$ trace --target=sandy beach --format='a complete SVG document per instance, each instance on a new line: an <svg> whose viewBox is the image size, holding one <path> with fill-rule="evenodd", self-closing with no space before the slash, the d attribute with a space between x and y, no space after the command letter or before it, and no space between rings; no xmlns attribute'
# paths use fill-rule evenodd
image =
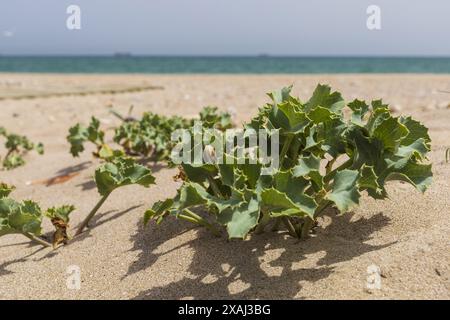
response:
<svg viewBox="0 0 450 320"><path fill-rule="evenodd" d="M351 75L76 75L0 74L0 126L45 143L45 153L42 157L32 152L26 156L27 165L11 171L0 171L0 181L15 185L18 189L11 195L16 199L32 199L39 202L44 208L65 203L73 204L78 208L71 217L71 227L75 228L99 198L91 177L98 163L87 150L78 158L71 157L66 139L69 127L78 122L87 124L92 114L100 119L104 128L111 128L120 122L109 111L108 105L125 114L133 104L133 115L139 116L145 111L193 117L206 105L217 105L221 110L236 109L238 123L250 119L267 100L266 92L293 84L293 93L304 100L308 99L317 83L324 83L341 92L347 101L357 98L370 100L381 98L392 106L397 114L411 115L425 124L430 130L434 179L432 187L423 195L409 185L397 182L388 184L390 200L376 201L364 196L359 207L350 213L339 217L331 213L320 219L316 237L301 242L282 233L269 232L254 236L245 241L228 241L224 238L216 238L205 230L197 229L182 221L168 220L158 227L151 225L144 229L142 222L143 212L156 201L175 195L178 184L171 178L177 171L158 164L151 166L158 183L149 189L131 186L118 190L110 197L92 223L94 227L66 246L54 251L30 243L27 238L17 235L0 237L0 299L254 299L450 299L450 163L445 163L445 150L450 147L450 75ZM80 291L68 289L66 284L69 266L79 266L82 280ZM368 267L374 265L381 269L381 289L367 289ZM47 186L45 180L66 173L77 173L74 177L64 183ZM51 226L44 223L44 232L50 232ZM109 129L107 139L111 139L113 132ZM5 154L2 141L0 155Z"/></svg>

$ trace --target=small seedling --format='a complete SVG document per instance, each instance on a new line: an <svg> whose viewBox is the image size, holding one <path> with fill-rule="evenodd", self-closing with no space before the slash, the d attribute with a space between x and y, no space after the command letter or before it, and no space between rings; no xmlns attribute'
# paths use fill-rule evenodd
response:
<svg viewBox="0 0 450 320"><path fill-rule="evenodd" d="M0 199L6 197L8 197L11 192L14 191L15 187L13 186L8 185L5 183L0 183Z"/></svg>
<svg viewBox="0 0 450 320"><path fill-rule="evenodd" d="M80 124L79 123L69 129L69 135L67 136L67 140L71 146L70 152L74 157L78 157L80 153L81 153L85 150L84 143L89 141L95 145L97 150L93 152L94 157L99 157L100 151L104 145L104 131L100 130L100 121L94 117L92 117L89 126L85 127Z"/></svg>
<svg viewBox="0 0 450 320"><path fill-rule="evenodd" d="M67 231L69 227L69 217L70 213L74 211L75 207L71 205L65 205L60 207L53 207L48 209L44 214L47 218L49 218L52 224L56 230L53 236L53 246L56 247L62 244L67 244L69 237Z"/></svg>
<svg viewBox="0 0 450 320"><path fill-rule="evenodd" d="M154 184L155 179L152 175L150 169L136 163L132 158L120 157L115 157L110 160L112 161L102 164L95 172L95 180L98 192L101 196L101 198L77 229L76 235L79 235L88 226L89 222L94 216L110 195L116 189L127 185L136 184L147 188L152 184Z"/></svg>
<svg viewBox="0 0 450 320"><path fill-rule="evenodd" d="M226 228L229 238L245 238L249 232L263 232L269 223L283 224L292 237L304 238L310 234L318 216L331 207L342 213L348 212L360 202L362 191L376 199L385 199L387 195L386 185L389 181L400 180L409 183L423 193L432 182L431 164L427 164L427 154L430 150L431 141L426 127L410 117L395 117L391 115L388 106L377 100L368 105L364 101L356 100L347 104L338 92L332 92L330 87L320 84L306 103L292 96L290 87L268 94L272 101L259 110L259 114L243 127L256 130L265 129L274 129L279 131L279 168L271 175L262 175L263 164L250 164L247 158L243 163L235 162L231 164L224 159L223 164L212 163L196 165L182 164L180 177L185 179L175 198L157 202L153 207L145 212L144 223L154 220L159 224L168 215L204 226L217 234L220 226ZM209 213L209 220L193 212L194 209ZM223 157L234 157L234 150ZM349 117L344 116L344 109L348 110Z"/></svg>
<svg viewBox="0 0 450 320"><path fill-rule="evenodd" d="M30 141L26 136L22 136L15 134L8 133L4 127L0 127L0 136L2 136L6 139L5 146L7 152L3 160L2 165L6 170L10 170L16 168L25 164L25 161L23 157L28 151L35 150L38 154L42 155L44 152L44 148L42 143L35 144Z"/></svg>
<svg viewBox="0 0 450 320"><path fill-rule="evenodd" d="M14 188L5 184L0 184L0 236L11 234L21 234L35 242L47 247L52 247L56 248L58 245L67 241L67 235L66 231L69 220L69 214L76 208L67 205L59 208L51 208L43 212L37 203L29 200L18 202L8 196ZM53 236L53 244L41 237L41 225L43 217L49 217L55 228L55 232Z"/></svg>

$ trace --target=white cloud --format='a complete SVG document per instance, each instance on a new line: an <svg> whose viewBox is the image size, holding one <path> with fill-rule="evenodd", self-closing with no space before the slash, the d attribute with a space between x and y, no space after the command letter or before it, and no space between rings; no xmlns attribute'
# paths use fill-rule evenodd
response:
<svg viewBox="0 0 450 320"><path fill-rule="evenodd" d="M9 38L10 38L14 36L14 31L9 30L5 30L4 32L3 30L3 36Z"/></svg>

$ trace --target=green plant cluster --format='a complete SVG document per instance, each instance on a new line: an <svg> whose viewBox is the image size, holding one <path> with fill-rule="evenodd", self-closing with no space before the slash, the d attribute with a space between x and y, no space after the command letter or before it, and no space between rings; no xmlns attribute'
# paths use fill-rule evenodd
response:
<svg viewBox="0 0 450 320"><path fill-rule="evenodd" d="M262 164L227 164L225 159L222 164L182 165L183 183L175 198L158 202L145 213L145 223L153 219L160 223L164 217L171 216L189 221L206 227L218 235L221 227L225 228L230 238L244 238L252 231L262 232L270 222L276 226L283 224L293 237L308 237L317 219L329 206L344 214L358 204L363 192L376 199L383 199L387 197L386 185L388 181L397 180L408 182L421 192L426 190L432 179L431 164L427 164L427 154L430 149L430 139L427 128L409 117L395 117L389 112L389 107L380 100L372 101L370 105L358 99L346 104L339 92L332 92L329 86L318 85L309 101L303 102L290 94L291 86L269 94L272 101L259 110L257 116L244 126L245 128L278 130L280 138L280 166L273 175L262 175ZM210 213L206 219L194 211L199 211ZM223 157L235 157L234 152Z"/></svg>
<svg viewBox="0 0 450 320"><path fill-rule="evenodd" d="M156 161L169 161L172 142L171 141L171 134L178 129L190 129L194 124L195 119L187 119L182 117L176 116L167 117L150 112L145 112L141 119L125 118L118 115L123 121L121 125L115 129L113 141L118 144L121 148L120 152L133 157L145 158ZM88 127L77 124L69 129L69 134L67 139L71 146L71 152L73 156L77 156L84 151L84 142L90 142L95 145L96 149L93 156L106 159L116 156L111 148L105 144L105 132L100 129L100 121L93 116ZM232 123L230 114L223 112L219 112L216 107L206 107L200 112L199 119L202 122L204 127L216 128L220 130L224 130L232 127Z"/></svg>
<svg viewBox="0 0 450 320"><path fill-rule="evenodd" d="M218 236L226 230L229 238L244 238L250 233L264 232L271 224L273 230L284 227L291 236L303 239L312 233L317 219L329 207L342 214L359 205L362 193L377 200L388 197L387 182L397 180L407 182L423 193L432 182L431 166L427 158L431 141L426 127L410 117L396 117L391 114L388 106L378 99L369 104L360 100L345 102L341 94L324 85L318 85L310 99L305 102L291 95L291 87L270 93L271 102L263 106L255 117L243 125L243 129L263 130L272 134L265 142L261 141L250 150L250 136L245 136L244 151L242 145L218 154L213 136L208 144L201 138L202 148L210 161L223 154L223 162L209 161L203 164L181 164L178 176L182 183L175 197L156 202L144 215L144 224L154 221L159 224L168 217L174 217L205 227ZM91 220L112 193L123 186L138 185L147 188L156 182L151 170L136 161L135 157L153 157L158 160L168 160L172 146L169 135L176 129L190 129L195 138L194 120L146 113L140 120L128 118L115 130L115 142L123 147L115 151L105 143L105 133L101 130L99 121L93 117L88 128L78 124L71 128L67 138L71 146L71 153L76 156L83 152L85 142L91 142L97 147L94 155L105 160L95 171L94 177L100 199L77 228L75 236L83 232ZM13 233L21 234L43 245L56 247L69 241L69 216L76 209L68 204L42 211L37 203L29 200L18 202L9 196L15 187L0 183L0 236ZM232 127L230 114L218 112L217 108L207 107L200 113L203 129L214 128L219 133ZM279 151L269 149L270 157L279 159L279 164L267 175L268 163L252 161L260 158L263 146L269 145L279 136ZM41 235L41 223L44 218L48 218L55 228L52 245ZM243 155L245 161L237 161ZM21 144L35 147L27 142ZM193 151L181 149L182 153ZM9 137L3 129L2 134Z"/></svg>
<svg viewBox="0 0 450 320"><path fill-rule="evenodd" d="M10 170L25 165L24 155L29 151L34 150L41 155L44 153L44 147L42 143L36 144L32 142L25 136L10 133L4 128L0 126L0 136L3 136L6 141L4 146L7 151L2 161L2 165L6 170Z"/></svg>

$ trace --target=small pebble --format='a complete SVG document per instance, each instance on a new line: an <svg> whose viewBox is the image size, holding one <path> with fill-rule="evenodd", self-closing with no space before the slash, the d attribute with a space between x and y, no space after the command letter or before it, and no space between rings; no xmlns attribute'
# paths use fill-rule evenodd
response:
<svg viewBox="0 0 450 320"><path fill-rule="evenodd" d="M390 105L390 110L395 113L398 113L402 111L402 109L401 105L392 105L391 107Z"/></svg>

